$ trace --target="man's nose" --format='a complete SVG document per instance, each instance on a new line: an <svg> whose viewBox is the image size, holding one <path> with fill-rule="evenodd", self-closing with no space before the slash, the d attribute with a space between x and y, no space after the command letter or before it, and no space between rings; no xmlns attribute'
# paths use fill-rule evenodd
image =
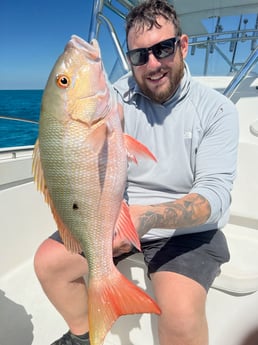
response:
<svg viewBox="0 0 258 345"><path fill-rule="evenodd" d="M147 64L152 67L154 66L158 66L156 65L160 66L161 63L160 60L155 57L152 51L149 51L149 55Z"/></svg>

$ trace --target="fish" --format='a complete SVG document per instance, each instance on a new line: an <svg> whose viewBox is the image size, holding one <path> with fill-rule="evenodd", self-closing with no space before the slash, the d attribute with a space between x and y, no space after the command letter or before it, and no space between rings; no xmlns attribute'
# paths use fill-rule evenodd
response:
<svg viewBox="0 0 258 345"><path fill-rule="evenodd" d="M144 291L127 279L116 267L113 262L112 243L116 236L125 239L140 250L140 241L129 214L129 208L123 197L126 185L128 162L138 163L138 157L156 161L155 156L142 144L132 137L124 133L121 123L123 115L122 108L108 79L102 62L100 48L96 39L88 42L76 35L72 35L50 73L42 98L39 125L39 134L34 148L32 169L37 189L43 193L45 200L49 205L66 248L73 253L84 253L88 263L88 312L90 341L91 345L101 345L114 322L122 315L141 313L151 313L160 314L160 309L156 302Z"/></svg>

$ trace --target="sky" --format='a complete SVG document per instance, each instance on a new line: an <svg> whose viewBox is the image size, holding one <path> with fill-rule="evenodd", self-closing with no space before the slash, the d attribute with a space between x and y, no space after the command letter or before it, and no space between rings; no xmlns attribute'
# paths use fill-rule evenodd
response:
<svg viewBox="0 0 258 345"><path fill-rule="evenodd" d="M76 34L87 40L92 6L92 0L1 0L0 5L0 89L40 89L44 88L47 78L58 56L61 54L66 43L72 34Z"/></svg>
<svg viewBox="0 0 258 345"><path fill-rule="evenodd" d="M73 34L79 35L86 40L88 40L91 13L94 0L0 0L0 89L43 89L52 68L59 55L63 52L65 45ZM105 32L103 28L100 34L100 44L105 67L108 73L112 67L110 63L114 62L115 51L110 38ZM192 63L198 73L202 72L203 64L200 64L200 58L205 56L205 50L198 49L195 55L195 62ZM228 30L227 25L233 23L235 28L237 28L239 19L227 18L223 23L224 30ZM115 25L119 32L119 35L124 34L124 26L121 19L116 16ZM212 69L212 60L214 60L213 67L214 71L217 72L218 64L214 54L214 59L210 55L211 65ZM243 42L239 50L249 54L250 49L246 49ZM246 27L253 27L255 18L254 14ZM211 27L216 21L206 23ZM188 54L190 60L192 57Z"/></svg>
<svg viewBox="0 0 258 345"><path fill-rule="evenodd" d="M73 33L88 41L90 22L93 4L93 0L0 0L0 89L44 89L49 74L54 64L58 57L63 51L65 45ZM101 42L101 48L106 55L112 51L110 49L112 44L110 39L105 37ZM116 22L119 31L124 33L124 27L121 19L117 18ZM106 69L112 68L109 65L111 59L106 59ZM100 38L104 36L101 33Z"/></svg>

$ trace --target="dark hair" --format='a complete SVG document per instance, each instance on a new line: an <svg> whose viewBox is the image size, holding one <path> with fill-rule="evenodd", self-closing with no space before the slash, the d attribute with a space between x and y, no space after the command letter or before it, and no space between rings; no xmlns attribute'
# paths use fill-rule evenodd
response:
<svg viewBox="0 0 258 345"><path fill-rule="evenodd" d="M182 36L182 30L180 24L180 22L174 7L165 0L147 0L132 9L128 14L126 18L126 38L128 38L128 33L132 27L137 27L137 29L142 29L147 26L148 30L153 29L153 26L160 28L160 24L156 21L158 16L163 16L166 20L170 21L174 24L176 32L176 36Z"/></svg>

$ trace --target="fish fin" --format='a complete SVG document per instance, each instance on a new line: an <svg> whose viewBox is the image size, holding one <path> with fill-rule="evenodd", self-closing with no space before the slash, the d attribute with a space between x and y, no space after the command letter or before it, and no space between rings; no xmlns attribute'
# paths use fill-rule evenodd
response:
<svg viewBox="0 0 258 345"><path fill-rule="evenodd" d="M50 198L50 207L54 218L57 225L58 230L63 242L66 249L73 253L81 253L82 251L81 245L80 244L71 233L67 228L63 222L61 218L55 208Z"/></svg>
<svg viewBox="0 0 258 345"><path fill-rule="evenodd" d="M39 139L38 138L34 146L32 164L32 172L37 189L38 190L42 192L43 192L44 188L41 187L44 185L43 169L42 168L40 157L39 143Z"/></svg>
<svg viewBox="0 0 258 345"><path fill-rule="evenodd" d="M156 302L141 289L135 285L119 272L115 266L111 273L99 280L92 278L89 280L88 297L89 295L88 304L89 325L90 343L92 345L99 345L103 344L105 336L111 328L116 319L123 315L132 314L153 313L160 314L161 311Z"/></svg>
<svg viewBox="0 0 258 345"><path fill-rule="evenodd" d="M138 234L131 219L129 211L129 207L124 200L121 205L119 216L115 227L114 237L119 237L121 240L126 239L130 241L140 252L141 250L141 246Z"/></svg>
<svg viewBox="0 0 258 345"><path fill-rule="evenodd" d="M43 193L45 201L49 204L50 204L50 197L49 192L47 186L45 182L44 174L42 166L40 156L39 141L38 138L34 146L33 155L32 167L32 171L34 178L34 180L36 184L37 190Z"/></svg>
<svg viewBox="0 0 258 345"><path fill-rule="evenodd" d="M126 134L124 134L124 138L125 144L127 150L127 154L130 160L131 160L137 164L137 160L136 156L140 156L152 159L153 160L156 162L157 160L156 158L150 151L147 147L138 141L134 138Z"/></svg>
<svg viewBox="0 0 258 345"><path fill-rule="evenodd" d="M105 144L107 136L107 134L110 130L106 123L104 121L103 123L99 125L91 131L91 132L88 137L88 143L90 146L92 151L96 153L100 152Z"/></svg>
<svg viewBox="0 0 258 345"><path fill-rule="evenodd" d="M123 130L124 128L124 116L123 107L121 103L118 103L117 108L117 109L121 123L121 126Z"/></svg>

